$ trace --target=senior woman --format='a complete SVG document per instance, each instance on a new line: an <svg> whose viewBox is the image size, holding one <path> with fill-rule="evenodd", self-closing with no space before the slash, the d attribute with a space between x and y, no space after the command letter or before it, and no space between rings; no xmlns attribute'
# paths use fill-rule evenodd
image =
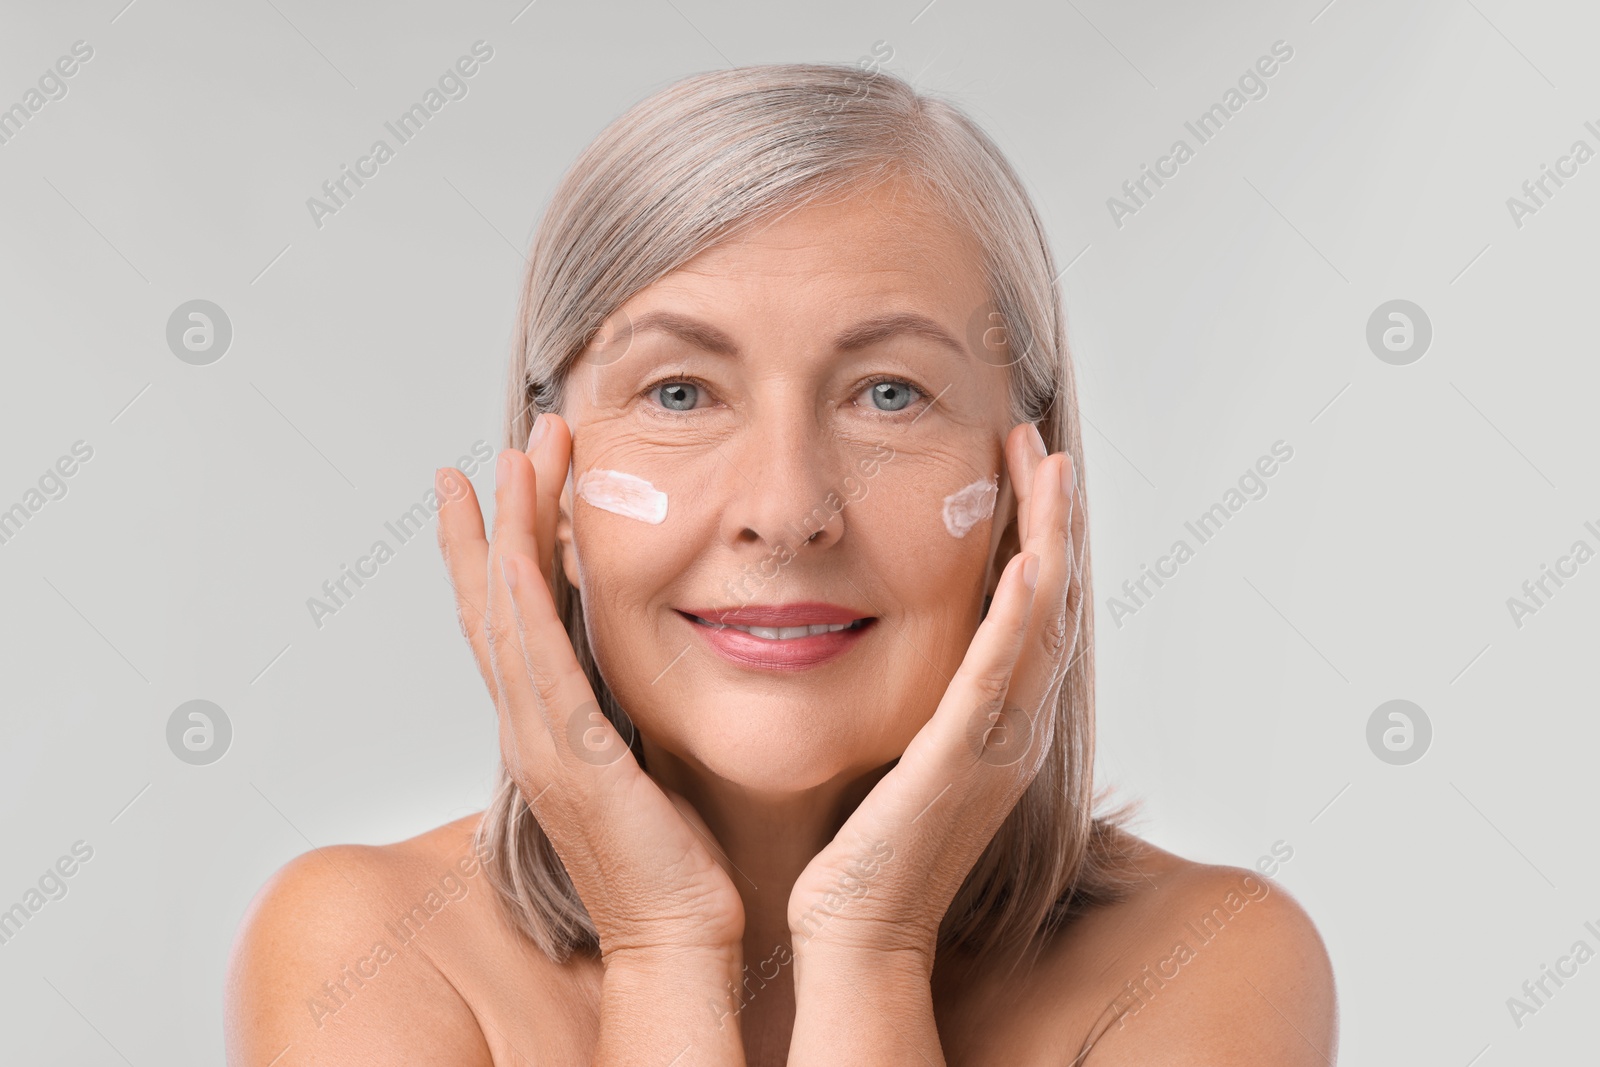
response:
<svg viewBox="0 0 1600 1067"><path fill-rule="evenodd" d="M1187 862L1124 830L1125 811L1094 817L1091 601L1081 435L1051 251L1023 186L991 140L959 111L886 73L796 63L689 76L634 106L582 153L554 195L535 237L514 347L491 540L469 482L451 467L438 472L439 535L465 631L499 713L499 787L488 810L390 846L324 848L286 864L252 902L229 962L228 1035L230 1064L1044 1064L1312 1065L1334 1061L1335 999L1327 953L1302 908L1252 871Z"/></svg>

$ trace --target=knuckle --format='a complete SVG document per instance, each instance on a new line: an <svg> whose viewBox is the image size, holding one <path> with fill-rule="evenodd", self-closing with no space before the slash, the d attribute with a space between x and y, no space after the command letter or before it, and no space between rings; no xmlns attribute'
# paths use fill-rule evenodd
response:
<svg viewBox="0 0 1600 1067"><path fill-rule="evenodd" d="M463 606L458 602L456 613L456 618L459 629L464 639L471 643L473 639L471 626L468 615Z"/></svg>
<svg viewBox="0 0 1600 1067"><path fill-rule="evenodd" d="M1070 582L1066 595L1066 611L1071 620L1074 631L1081 624L1083 601L1083 587L1080 575Z"/></svg>
<svg viewBox="0 0 1600 1067"><path fill-rule="evenodd" d="M1054 527L1050 532L1050 546L1052 550L1060 554L1061 558L1070 563L1074 552L1074 541L1071 529L1070 516L1066 521Z"/></svg>
<svg viewBox="0 0 1600 1067"><path fill-rule="evenodd" d="M509 636L486 615L484 621L484 640L492 653L499 654L502 645L511 646Z"/></svg>
<svg viewBox="0 0 1600 1067"><path fill-rule="evenodd" d="M1002 703L1009 688L1011 673L1009 667L992 665L963 672L963 681L979 704L981 710L998 707Z"/></svg>
<svg viewBox="0 0 1600 1067"><path fill-rule="evenodd" d="M1044 620L1040 630L1040 641L1045 652L1052 660L1060 656L1068 644L1069 626L1066 611L1050 615Z"/></svg>
<svg viewBox="0 0 1600 1067"><path fill-rule="evenodd" d="M539 781L535 775L520 761L516 761L516 766L507 765L507 772L529 808L537 810L539 804L552 783Z"/></svg>
<svg viewBox="0 0 1600 1067"><path fill-rule="evenodd" d="M529 665L529 674L534 692L541 703L548 706L555 702L560 690L560 678L552 671L535 661Z"/></svg>
<svg viewBox="0 0 1600 1067"><path fill-rule="evenodd" d="M526 661L518 634L507 627L498 625L491 619L486 619L483 632L485 646L490 659L505 668L522 669Z"/></svg>

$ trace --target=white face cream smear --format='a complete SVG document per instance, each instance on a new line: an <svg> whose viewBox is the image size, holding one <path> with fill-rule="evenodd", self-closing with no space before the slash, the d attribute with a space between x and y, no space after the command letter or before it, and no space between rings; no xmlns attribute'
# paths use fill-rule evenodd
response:
<svg viewBox="0 0 1600 1067"><path fill-rule="evenodd" d="M956 538L961 538L975 526L992 515L996 504L998 492L998 475L991 475L990 478L975 482L946 497L943 504L943 519L948 532Z"/></svg>
<svg viewBox="0 0 1600 1067"><path fill-rule="evenodd" d="M667 514L668 497L644 479L621 472L596 468L587 471L577 479L575 487L577 494L594 507L652 524L660 524Z"/></svg>

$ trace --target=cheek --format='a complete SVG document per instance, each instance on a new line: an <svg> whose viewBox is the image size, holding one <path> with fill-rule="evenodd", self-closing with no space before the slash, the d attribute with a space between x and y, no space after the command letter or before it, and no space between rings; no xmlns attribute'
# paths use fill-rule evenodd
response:
<svg viewBox="0 0 1600 1067"><path fill-rule="evenodd" d="M994 511L1004 462L999 439L953 440L944 448L901 449L876 478L886 496L894 496L906 513L906 525L934 538L935 543L981 540Z"/></svg>
<svg viewBox="0 0 1600 1067"><path fill-rule="evenodd" d="M995 474L975 481L946 496L943 501L942 516L946 530L953 538L963 538L974 529L992 518L998 496L999 476Z"/></svg>
<svg viewBox="0 0 1600 1067"><path fill-rule="evenodd" d="M647 479L621 471L597 467L586 470L575 482L576 495L596 508L618 515L653 525L659 525L665 520L669 505L669 496Z"/></svg>
<svg viewBox="0 0 1600 1067"><path fill-rule="evenodd" d="M665 639L674 619L668 608L716 536L717 510L706 505L706 493L695 488L714 484L720 462L714 454L696 454L651 443L626 440L594 447L576 457L571 508L574 561L590 644L613 686L621 689L634 674L653 679L680 649ZM723 592L700 586L701 598L717 599Z"/></svg>
<svg viewBox="0 0 1600 1067"><path fill-rule="evenodd" d="M933 606L961 599L960 592L969 588L978 599L988 561L990 534L998 491L998 467L985 468L983 456L901 453L863 480L863 490L847 509L849 534L862 554L871 558L889 591L905 606Z"/></svg>
<svg viewBox="0 0 1600 1067"><path fill-rule="evenodd" d="M682 493L647 476L604 468L592 468L576 483L571 527L580 589L585 603L630 616L645 610L691 564L705 542L705 533L691 494Z"/></svg>
<svg viewBox="0 0 1600 1067"><path fill-rule="evenodd" d="M666 594L694 556L671 547L679 543L670 532L671 512L661 525L653 525L579 503L571 531L577 548L578 586L583 605L583 622L589 645L604 677L624 706L634 708L645 692L641 687L668 666L676 649L669 650L664 628L670 624Z"/></svg>
<svg viewBox="0 0 1600 1067"><path fill-rule="evenodd" d="M718 475L716 454L704 449L686 449L644 439L641 435L616 432L605 424L587 430L587 439L579 443L573 458L572 502L575 539L581 523L587 526L596 542L611 541L630 545L635 552L672 552L706 535L707 511L694 488L707 486ZM590 553L585 540L578 539L579 558Z"/></svg>
<svg viewBox="0 0 1600 1067"><path fill-rule="evenodd" d="M692 468L694 463L675 449L660 448L621 427L601 423L585 429L583 437L576 441L572 459L574 504L578 512L600 510L632 521L636 533L644 526L661 526L687 502L684 493L686 467ZM673 508L675 497L679 508Z"/></svg>

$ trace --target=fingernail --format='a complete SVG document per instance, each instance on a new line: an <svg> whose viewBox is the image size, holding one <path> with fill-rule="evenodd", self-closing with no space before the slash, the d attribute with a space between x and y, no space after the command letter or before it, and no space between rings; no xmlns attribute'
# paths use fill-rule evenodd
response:
<svg viewBox="0 0 1600 1067"><path fill-rule="evenodd" d="M1064 455L1063 459L1061 479L1063 492L1066 496L1072 497L1075 486L1075 470L1070 455Z"/></svg>
<svg viewBox="0 0 1600 1067"><path fill-rule="evenodd" d="M510 462L509 457L506 453L502 453L499 457L496 468L496 487L497 491L503 488L509 481Z"/></svg>
<svg viewBox="0 0 1600 1067"><path fill-rule="evenodd" d="M445 471L449 468L437 468L435 472L435 490L437 498L441 500L447 500L449 497L447 490L445 479Z"/></svg>
<svg viewBox="0 0 1600 1067"><path fill-rule="evenodd" d="M510 590L514 592L517 586L517 571L509 557L502 557L501 562L501 569L505 583Z"/></svg>
<svg viewBox="0 0 1600 1067"><path fill-rule="evenodd" d="M465 495L465 477L457 468L451 467L440 468L439 489L440 497L452 502L462 499Z"/></svg>
<svg viewBox="0 0 1600 1067"><path fill-rule="evenodd" d="M537 446L546 435L548 427L544 413L540 413L535 419L531 431L526 451L532 453Z"/></svg>
<svg viewBox="0 0 1600 1067"><path fill-rule="evenodd" d="M1026 586L1031 590L1036 588L1038 572L1039 558L1035 555L1029 554L1022 567L1022 578Z"/></svg>
<svg viewBox="0 0 1600 1067"><path fill-rule="evenodd" d="M1036 425L1030 423L1030 428L1033 447L1036 454L1039 458L1044 458L1048 455L1047 447Z"/></svg>

